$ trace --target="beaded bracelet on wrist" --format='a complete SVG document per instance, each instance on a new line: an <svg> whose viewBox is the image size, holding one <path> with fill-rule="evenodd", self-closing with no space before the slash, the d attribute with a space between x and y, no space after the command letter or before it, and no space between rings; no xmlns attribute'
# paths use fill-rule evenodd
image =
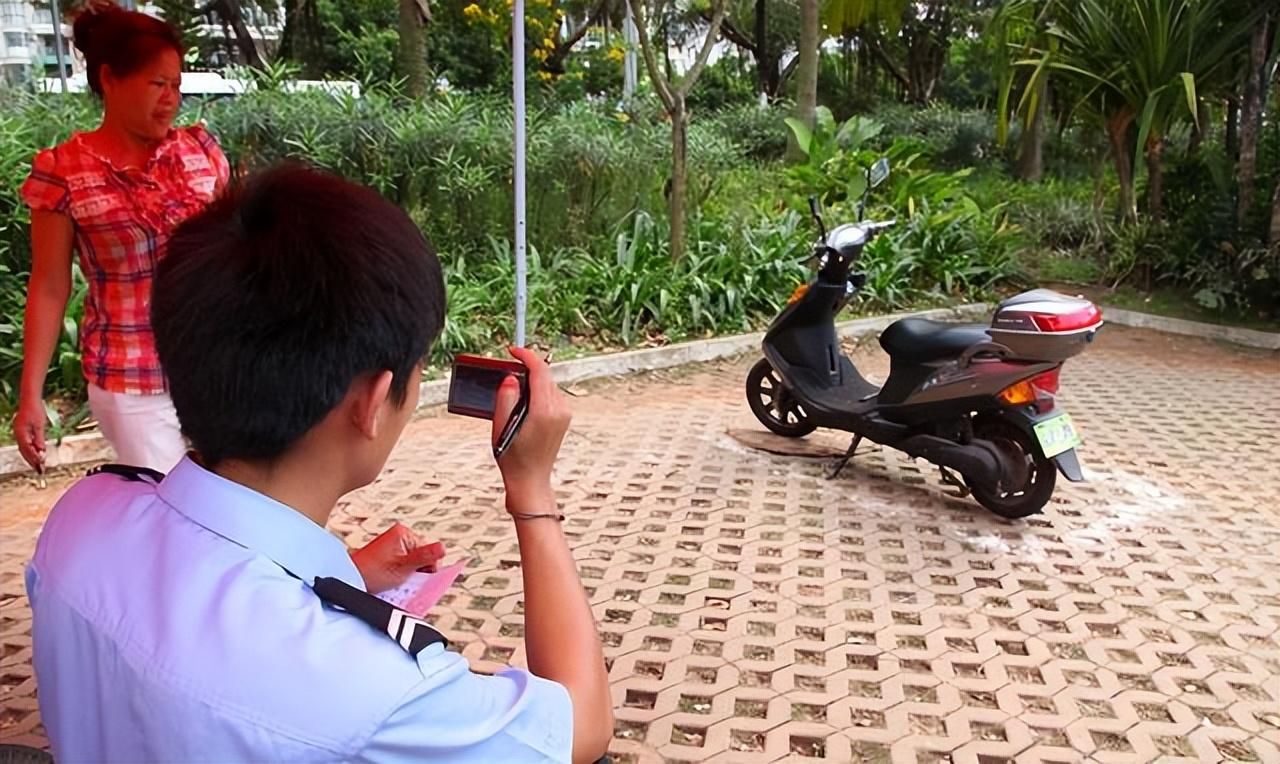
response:
<svg viewBox="0 0 1280 764"><path fill-rule="evenodd" d="M565 521L565 515L556 513L546 513L536 514L509 512L510 516L517 521L523 521L541 519L553 519L559 522Z"/></svg>

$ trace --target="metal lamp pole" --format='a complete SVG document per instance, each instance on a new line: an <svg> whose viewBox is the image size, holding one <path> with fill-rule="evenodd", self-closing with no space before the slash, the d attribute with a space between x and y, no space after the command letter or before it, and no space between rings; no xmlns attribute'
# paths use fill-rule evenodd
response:
<svg viewBox="0 0 1280 764"><path fill-rule="evenodd" d="M625 46L624 57L624 89L623 94L624 102L628 102L634 97L638 78L636 51L638 43L638 33L636 29L629 0L625 0L625 14L623 30Z"/></svg>
<svg viewBox="0 0 1280 764"><path fill-rule="evenodd" d="M51 0L50 4L55 42L55 53L63 94L69 92L64 56L64 40L58 0Z"/></svg>
<svg viewBox="0 0 1280 764"><path fill-rule="evenodd" d="M526 123L525 88L525 33L524 0L514 0L512 32L514 121L514 251L516 262L516 309L515 346L524 347L526 340L527 280L526 239Z"/></svg>

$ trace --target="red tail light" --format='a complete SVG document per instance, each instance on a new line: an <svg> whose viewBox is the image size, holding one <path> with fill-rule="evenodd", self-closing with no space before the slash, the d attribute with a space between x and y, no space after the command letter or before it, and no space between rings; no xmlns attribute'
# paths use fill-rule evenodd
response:
<svg viewBox="0 0 1280 764"><path fill-rule="evenodd" d="M1031 379L1031 383L1037 390L1054 396L1059 390L1059 378L1061 366L1043 373Z"/></svg>
<svg viewBox="0 0 1280 764"><path fill-rule="evenodd" d="M1066 314L1036 313L1031 313L1031 318L1039 329L1043 332L1069 332L1087 328L1101 321L1102 315L1100 310L1091 303L1079 309Z"/></svg>

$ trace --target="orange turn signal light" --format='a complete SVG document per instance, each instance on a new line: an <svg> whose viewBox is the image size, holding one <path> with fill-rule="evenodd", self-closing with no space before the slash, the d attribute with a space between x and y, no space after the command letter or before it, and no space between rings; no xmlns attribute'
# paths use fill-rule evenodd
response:
<svg viewBox="0 0 1280 764"><path fill-rule="evenodd" d="M788 305L794 304L801 300L806 295L809 288L809 284L802 284L797 287L789 298L787 302Z"/></svg>
<svg viewBox="0 0 1280 764"><path fill-rule="evenodd" d="M1005 403L1012 406L1024 405L1036 402L1037 398L1037 393L1035 388L1029 380L1025 380L1016 383L1006 388L999 393L998 397Z"/></svg>

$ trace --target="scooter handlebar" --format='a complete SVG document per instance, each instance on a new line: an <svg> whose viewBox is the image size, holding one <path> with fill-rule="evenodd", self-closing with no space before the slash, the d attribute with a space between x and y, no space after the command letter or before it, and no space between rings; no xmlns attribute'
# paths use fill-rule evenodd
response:
<svg viewBox="0 0 1280 764"><path fill-rule="evenodd" d="M896 225L896 219L892 219L885 221L865 221L860 225L869 232L875 233Z"/></svg>

